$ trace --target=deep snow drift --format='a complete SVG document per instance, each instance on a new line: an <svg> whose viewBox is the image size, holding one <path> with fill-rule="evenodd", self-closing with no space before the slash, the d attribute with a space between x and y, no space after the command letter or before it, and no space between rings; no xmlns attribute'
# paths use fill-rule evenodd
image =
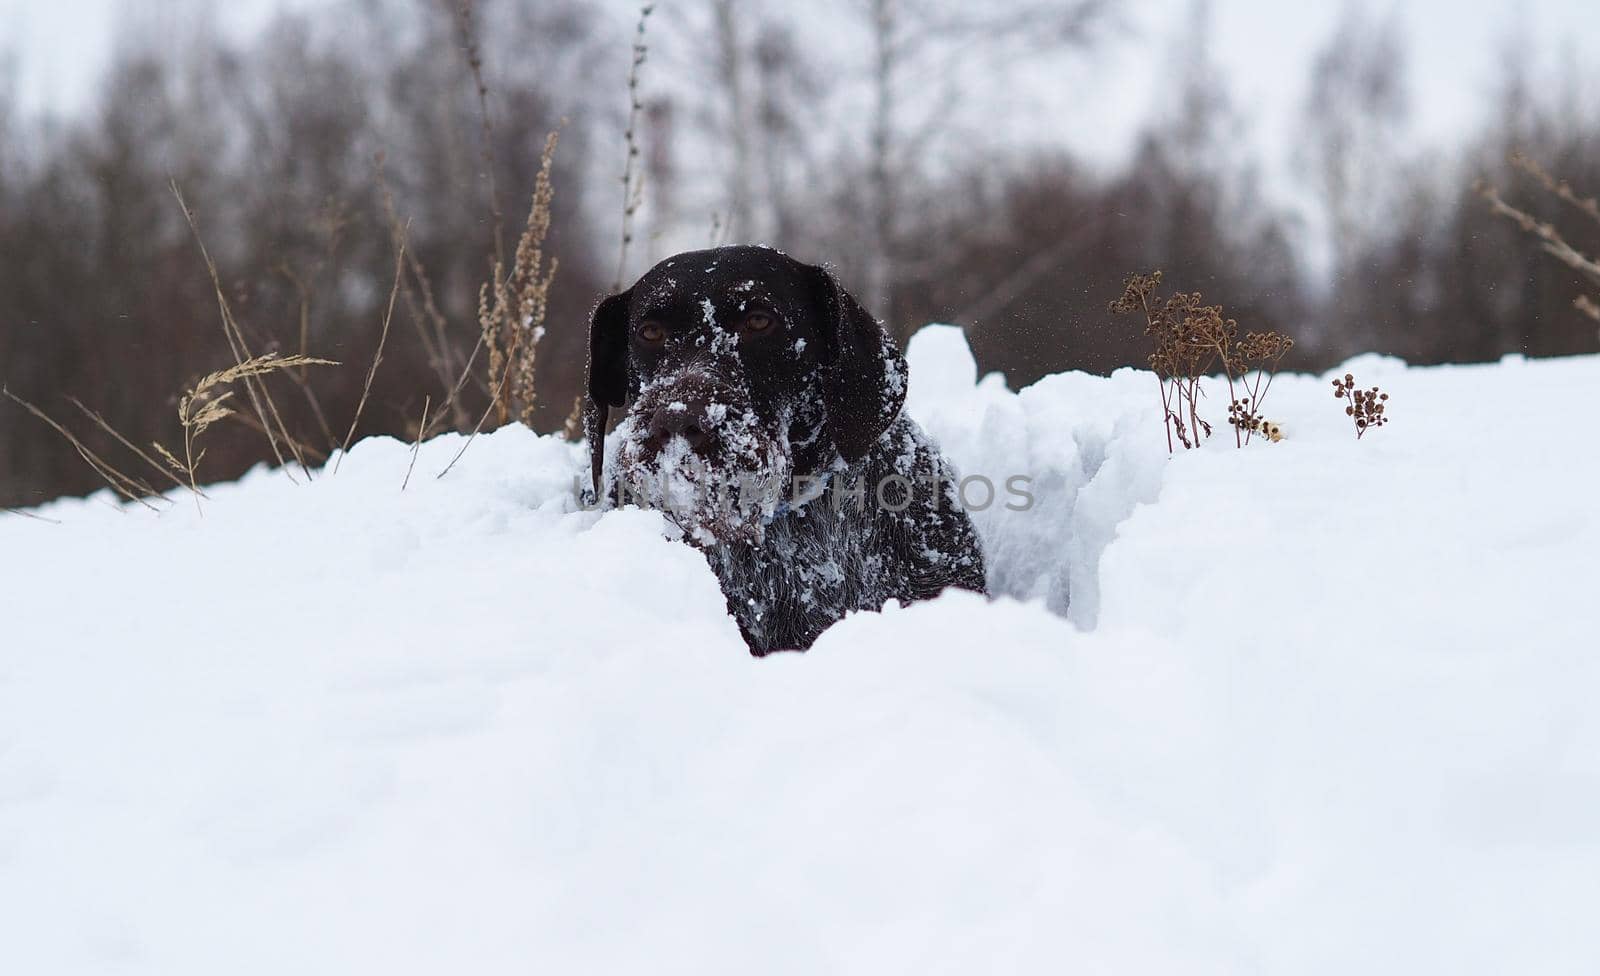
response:
<svg viewBox="0 0 1600 976"><path fill-rule="evenodd" d="M460 446L453 435L426 444L405 492L409 445L373 438L311 486L265 470L212 490L202 519L186 498L159 517L94 497L0 520L0 972L11 973L925 973L946 972L1589 973L1600 959L1600 665L1596 661L1596 461L1582 425L1600 383L1600 358L1425 370L1367 357L1349 368L1393 393L1392 424L1357 443L1325 377L1280 376L1267 405L1289 439L1236 451L1222 429L1204 449L1168 459L1150 374L1056 375L1018 394L976 377L958 332L933 327L912 343L910 409L966 474L1033 476L1034 509L977 513L999 601L967 595L845 619L803 656L748 657L705 562L649 513L575 511L582 450L514 428L480 438L445 479L433 478Z"/></svg>

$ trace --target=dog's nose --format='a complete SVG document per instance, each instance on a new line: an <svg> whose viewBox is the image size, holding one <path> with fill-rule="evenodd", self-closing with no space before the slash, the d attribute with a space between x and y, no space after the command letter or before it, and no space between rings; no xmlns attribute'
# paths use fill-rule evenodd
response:
<svg viewBox="0 0 1600 976"><path fill-rule="evenodd" d="M706 404L699 402L676 401L658 408L651 417L650 432L653 438L663 443L672 436L683 436L691 448L698 449L710 439L706 417Z"/></svg>

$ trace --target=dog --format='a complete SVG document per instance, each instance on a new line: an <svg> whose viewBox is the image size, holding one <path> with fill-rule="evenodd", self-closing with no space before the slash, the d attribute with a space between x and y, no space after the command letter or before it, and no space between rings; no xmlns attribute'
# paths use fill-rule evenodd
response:
<svg viewBox="0 0 1600 976"><path fill-rule="evenodd" d="M949 586L985 592L984 561L973 525L959 503L954 471L912 419L902 414L908 378L905 360L887 332L829 272L763 246L730 246L679 254L656 265L629 289L601 300L591 317L585 420L595 498L661 509L705 555L720 582L728 607L753 655L808 648L825 628L855 609L881 609L890 598L906 603L934 596ZM626 410L607 441L610 410Z"/></svg>

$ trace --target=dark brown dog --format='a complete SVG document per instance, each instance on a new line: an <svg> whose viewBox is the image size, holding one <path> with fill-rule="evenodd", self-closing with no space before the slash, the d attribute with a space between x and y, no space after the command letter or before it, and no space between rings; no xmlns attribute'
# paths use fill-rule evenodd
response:
<svg viewBox="0 0 1600 976"><path fill-rule="evenodd" d="M983 592L983 559L971 522L958 504L952 470L914 422L901 414L907 384L906 363L887 333L828 272L767 248L740 246L685 253L657 264L630 289L601 301L591 320L587 423L596 496L662 509L705 552L752 653L808 648L822 630L853 609L879 609L890 598L909 601L931 597L950 585ZM606 447L604 434L610 407L627 410Z"/></svg>

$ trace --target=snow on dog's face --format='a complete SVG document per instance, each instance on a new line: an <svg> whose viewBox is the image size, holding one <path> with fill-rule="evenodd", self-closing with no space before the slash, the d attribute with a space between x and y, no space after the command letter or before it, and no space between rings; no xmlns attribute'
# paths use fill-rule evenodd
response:
<svg viewBox="0 0 1600 976"><path fill-rule="evenodd" d="M793 464L788 422L794 413L794 404L782 403L766 416L756 410L746 382L716 378L711 364L669 370L642 385L640 395L613 435L613 471L620 499L665 511L694 542L705 545L731 541L760 542L763 521L774 512Z"/></svg>
<svg viewBox="0 0 1600 976"><path fill-rule="evenodd" d="M590 410L599 416L590 433L597 475L606 409L627 405L627 413L612 437L608 481L617 498L665 510L696 543L759 542L763 526L789 492L793 477L813 475L864 456L898 414L905 393L904 362L883 329L825 272L767 248L743 246L684 253L658 264L629 289L600 303L591 325Z"/></svg>

